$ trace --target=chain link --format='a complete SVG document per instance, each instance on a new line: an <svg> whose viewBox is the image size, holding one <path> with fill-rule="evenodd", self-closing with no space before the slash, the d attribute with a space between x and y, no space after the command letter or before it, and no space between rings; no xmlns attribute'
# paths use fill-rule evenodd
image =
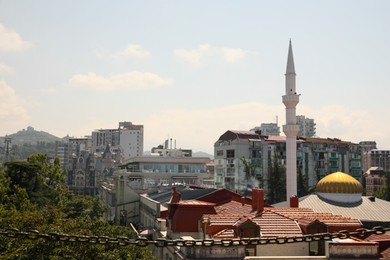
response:
<svg viewBox="0 0 390 260"><path fill-rule="evenodd" d="M139 237L135 239L124 237L93 236L77 235L73 235L55 232L46 233L42 233L36 230L21 231L15 228L9 228L4 230L0 230L0 236L13 239L19 238L32 240L43 239L50 241L70 242L74 242L105 245L114 245L123 246L134 245L140 247L145 247L151 245L158 247L176 246L183 247L191 247L202 246L206 247L219 246L224 247L241 246L254 245L277 244L295 243L300 242L308 242L326 240L332 240L333 238L346 239L352 237L364 238L365 237L372 234L381 235L390 230L390 228L386 228L379 226L371 229L361 228L354 231L343 230L335 233L326 233L310 234L299 236L282 237L262 238L220 239L222 240L207 239L201 240L197 239L188 240L178 239L172 240L161 238L154 240L149 240L144 237Z"/></svg>

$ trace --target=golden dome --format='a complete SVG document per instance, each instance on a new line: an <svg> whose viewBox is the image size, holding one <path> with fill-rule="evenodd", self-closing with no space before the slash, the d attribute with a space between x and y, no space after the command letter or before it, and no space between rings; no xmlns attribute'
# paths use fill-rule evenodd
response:
<svg viewBox="0 0 390 260"><path fill-rule="evenodd" d="M318 182L316 186L316 191L322 193L338 193L349 194L362 193L363 189L362 185L356 179L349 175L341 172L336 172L331 174L330 174L325 177Z"/></svg>

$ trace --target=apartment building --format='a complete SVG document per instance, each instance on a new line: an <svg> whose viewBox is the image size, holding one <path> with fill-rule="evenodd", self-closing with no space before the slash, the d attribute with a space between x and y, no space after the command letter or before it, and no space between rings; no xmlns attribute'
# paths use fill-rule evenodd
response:
<svg viewBox="0 0 390 260"><path fill-rule="evenodd" d="M109 145L112 147L116 147L122 151L122 156L124 160L137 156L142 156L144 147L143 148L144 138L144 125L135 125L130 122L119 122L119 127L114 129L102 129L96 130L92 132L92 151L98 153L103 152L107 145Z"/></svg>
<svg viewBox="0 0 390 260"><path fill-rule="evenodd" d="M362 160L362 170L364 173L368 171L371 166L370 163L370 156L369 152L372 150L377 149L377 145L375 141L362 141L358 143L361 148L361 150L362 156L361 154Z"/></svg>
<svg viewBox="0 0 390 260"><path fill-rule="evenodd" d="M368 164L369 168L372 167L380 167L382 168L384 172L390 172L390 150L384 150L376 149L372 149L367 153L368 159Z"/></svg>
<svg viewBox="0 0 390 260"><path fill-rule="evenodd" d="M221 135L214 145L214 163L215 171L214 178L216 187L224 187L230 190L247 191L254 187L262 187L267 188L267 181L269 173L269 165L275 158L281 166L285 168L286 162L286 138L283 136L264 136L252 131L234 131L230 130ZM362 175L360 145L338 139L326 138L298 138L297 143L297 169L308 177L308 183L309 187L314 187L319 180L329 174L337 171L341 171L350 174L356 179L360 179ZM247 166L250 166L250 174Z"/></svg>
<svg viewBox="0 0 390 260"><path fill-rule="evenodd" d="M249 130L252 131L259 132L263 135L268 136L272 135L273 136L279 136L280 134L280 127L276 124L278 123L261 123L261 125L253 128L253 129Z"/></svg>
<svg viewBox="0 0 390 260"><path fill-rule="evenodd" d="M302 115L297 115L296 118L296 124L299 125L299 129L298 136L305 137L314 137L316 134L316 125L314 121L314 119L308 118Z"/></svg>

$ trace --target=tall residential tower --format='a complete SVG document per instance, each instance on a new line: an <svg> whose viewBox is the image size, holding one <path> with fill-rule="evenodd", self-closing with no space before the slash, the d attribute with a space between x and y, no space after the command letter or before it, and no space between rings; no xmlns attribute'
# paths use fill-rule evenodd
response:
<svg viewBox="0 0 390 260"><path fill-rule="evenodd" d="M296 124L296 107L299 102L299 96L296 92L295 80L296 76L294 65L293 55L291 41L290 39L289 47L287 65L285 77L286 81L285 86L286 84L286 94L281 98L286 108L286 123L283 127L283 131L286 136L286 179L287 201L292 196L297 195L297 183L296 142L297 135L299 131L299 125Z"/></svg>

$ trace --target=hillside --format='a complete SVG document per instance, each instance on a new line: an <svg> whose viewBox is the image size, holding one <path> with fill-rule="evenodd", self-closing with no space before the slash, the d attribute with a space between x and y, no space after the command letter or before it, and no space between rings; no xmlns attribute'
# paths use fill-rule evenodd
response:
<svg viewBox="0 0 390 260"><path fill-rule="evenodd" d="M30 126L25 129L21 130L16 133L8 135L7 137L11 138L11 143L14 145L21 145L26 144L35 145L42 142L49 143L53 143L56 141L62 140L61 139L55 136L43 131L37 131L32 127ZM0 142L4 143L5 137L0 137Z"/></svg>

